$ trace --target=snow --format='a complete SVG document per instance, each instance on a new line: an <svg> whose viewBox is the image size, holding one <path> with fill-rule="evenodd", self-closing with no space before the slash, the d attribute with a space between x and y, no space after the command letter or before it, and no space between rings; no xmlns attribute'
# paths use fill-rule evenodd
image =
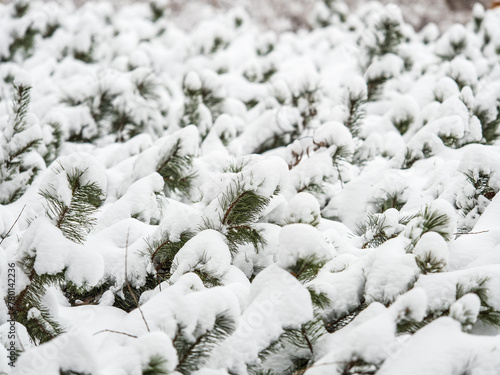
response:
<svg viewBox="0 0 500 375"><path fill-rule="evenodd" d="M288 203L285 213L285 222L290 223L305 223L309 224L314 225L318 224L319 219L321 215L320 211L320 207L319 203L313 195L305 192L302 192L295 195Z"/></svg>
<svg viewBox="0 0 500 375"><path fill-rule="evenodd" d="M419 288L414 288L409 291L397 297L395 302L391 305L390 310L393 310L396 314L396 318L399 322L404 319L407 319L418 322L422 321L426 317L427 309L427 296L424 290Z"/></svg>
<svg viewBox="0 0 500 375"><path fill-rule="evenodd" d="M173 261L172 274L171 281L174 282L182 275L187 272L191 272L195 270L201 271L213 277L218 278L222 277L229 269L231 262L231 257L229 249L224 240L223 235L216 231L210 229L201 232L185 244L176 255Z"/></svg>
<svg viewBox="0 0 500 375"><path fill-rule="evenodd" d="M373 374L497 374L499 327L484 323L500 312L500 190L498 124L500 92L498 51L499 13L475 6L471 23L441 30L433 23L416 32L403 18L418 16L373 1L351 10L343 1L263 2L249 13L220 1L221 9L196 1L182 4L186 12L177 13L178 0L153 2L164 15L154 14L149 3L136 2L115 8L110 2L88 2L80 8L67 3L32 1L26 15L14 18L13 3L0 5L0 98L0 200L0 275L4 281L0 289L0 372L19 374L57 374L67 372L102 374L143 374L151 358L161 356L169 373L188 372L180 367L186 358L180 339L206 355L189 372L194 374L304 373L329 374L355 372L350 366L364 361ZM73 225L84 227L85 239L73 241L42 195L47 193L59 200L65 215L72 215L86 189L72 189L68 180L78 170L80 187L92 184L103 193ZM225 214L251 193L261 196L263 206L249 212L246 222L224 223ZM23 118L24 131L15 133L12 104L17 86L30 86L30 104ZM16 349L24 347L14 369L8 366L11 291L17 299ZM66 331L52 339L33 329L35 323L43 324L46 312ZM385 40L380 21L392 21L403 37L398 41ZM28 50L12 44L16 36L22 37L31 26L37 32ZM321 264L306 281L295 270L305 261ZM169 244L171 253L154 258L157 243ZM63 279L53 286L36 284L51 274ZM215 322L226 317L228 332L221 335ZM22 300L27 287L37 292L39 299ZM315 338L310 331L312 321L323 326ZM267 24L255 22L254 13L266 15ZM284 15L271 16L270 8L278 6ZM178 174L164 175L168 163ZM378 95L367 97L379 83ZM173 189L172 178L184 188ZM8 277L15 270L15 286ZM25 145L37 143L28 153Z"/></svg>
<svg viewBox="0 0 500 375"><path fill-rule="evenodd" d="M429 232L422 235L422 236L417 243L413 251L415 255L417 260L424 262L428 259L432 259L433 262L441 264L442 268L446 268L449 258L449 254L448 247L445 241L441 235L435 232Z"/></svg>
<svg viewBox="0 0 500 375"><path fill-rule="evenodd" d="M201 89L202 87L202 83L200 79L200 78L196 72L190 71L186 76L184 80L184 87L188 90L193 91L197 91Z"/></svg>
<svg viewBox="0 0 500 375"><path fill-rule="evenodd" d="M164 184L162 176L157 173L153 173L137 181L129 187L126 193L119 199L108 207L104 207L104 212L100 216L95 230L104 229L118 222L127 218L134 217L140 220L148 223L155 219L159 222L158 211L158 201L157 194L163 190Z"/></svg>
<svg viewBox="0 0 500 375"><path fill-rule="evenodd" d="M81 175L79 179L81 186L94 183L96 187L105 192L107 188L107 180L104 167L93 157L86 153L74 153L65 157L59 159L53 164L53 168L47 171L46 175L40 186L40 190L55 196L68 206L71 205L72 193L67 179L72 176Z"/></svg>
<svg viewBox="0 0 500 375"><path fill-rule="evenodd" d="M102 276L104 271L104 263L102 258L98 252L88 249L86 249L81 245L75 243L65 237L59 229L55 227L46 218L39 218L30 227L20 243L19 252L19 260L25 255L30 256L36 255L34 264L34 268L37 273L53 275L64 271L66 277L77 285L82 286L85 282L92 286L96 285Z"/></svg>
<svg viewBox="0 0 500 375"><path fill-rule="evenodd" d="M450 308L450 316L461 323L462 325L471 327L475 323L480 312L481 302L479 298L476 294L470 293L465 295L455 302Z"/></svg>
<svg viewBox="0 0 500 375"><path fill-rule="evenodd" d="M319 261L326 261L331 259L334 255L334 251L326 242L321 233L309 225L305 224L291 224L286 226L281 230L279 240L279 251L277 255L277 264L284 269L294 266L299 259L307 259L314 257Z"/></svg>
<svg viewBox="0 0 500 375"><path fill-rule="evenodd" d="M31 88L32 86L32 81L30 76L28 72L24 71L18 71L14 80L14 86L15 86L19 88L23 87L24 88Z"/></svg>
<svg viewBox="0 0 500 375"><path fill-rule="evenodd" d="M401 238L396 238L386 242L377 249L373 263L370 268L366 271L366 277L365 294L368 301L380 301L386 303L393 302L402 291L406 291L418 276L419 270L415 263L413 255L404 253L403 247L406 241ZM390 258L391 262L386 261Z"/></svg>
<svg viewBox="0 0 500 375"><path fill-rule="evenodd" d="M403 371L408 375L429 373L452 374L457 372L464 371L468 368L474 368L477 373L492 374L499 365L498 349L496 347L496 338L482 338L464 333L460 330L460 324L450 318L444 317L433 322L416 333L401 349L394 357L384 363L380 371L381 375L397 374ZM412 367L408 367L408 363L414 363ZM417 360L417 358L425 358L425 360Z"/></svg>
<svg viewBox="0 0 500 375"><path fill-rule="evenodd" d="M312 311L309 294L305 288L291 275L277 266L273 265L268 267L255 278L252 284L248 301L248 307L242 312L240 323L232 336L224 343L216 349L213 358L210 362L210 367L226 365L238 371L244 371L244 363L256 362L259 351L265 348L283 332L283 327L296 328L312 318Z"/></svg>
<svg viewBox="0 0 500 375"><path fill-rule="evenodd" d="M330 148L332 154L334 154L336 150L342 148L346 152L351 155L354 151L354 146L351 134L346 126L338 122L329 122L324 124L315 131L313 141L315 144Z"/></svg>

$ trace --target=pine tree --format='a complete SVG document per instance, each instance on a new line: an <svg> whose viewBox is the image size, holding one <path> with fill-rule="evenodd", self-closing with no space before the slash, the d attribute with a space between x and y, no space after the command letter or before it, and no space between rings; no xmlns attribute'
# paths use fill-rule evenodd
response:
<svg viewBox="0 0 500 375"><path fill-rule="evenodd" d="M392 77L392 65L394 64L393 57L398 56L398 47L403 41L404 35L402 31L402 24L401 15L392 8L387 8L381 12L371 26L367 31L367 36L363 41L364 62L361 68L365 74L367 86L367 101L374 101L380 96L383 85ZM387 57L391 57L390 61Z"/></svg>
<svg viewBox="0 0 500 375"><path fill-rule="evenodd" d="M367 32L371 33L373 37L369 42L365 42L364 47L367 59L367 63L364 67L364 70L374 61L375 57L390 54L397 54L397 50L404 37L401 26L401 21L398 14L394 14L393 9L385 9L378 17L371 27Z"/></svg>
<svg viewBox="0 0 500 375"><path fill-rule="evenodd" d="M12 27L11 33L11 40L8 49L10 54L6 56L2 56L1 60L2 62L11 61L15 61L18 57L25 58L29 57L32 53L35 45L35 38L40 32L35 26L33 21L29 20L28 16L30 12L30 2L26 0L18 0L13 2L12 15L14 19L14 25L19 26L28 20L29 22L27 27Z"/></svg>
<svg viewBox="0 0 500 375"><path fill-rule="evenodd" d="M393 220L387 220L387 213L383 213L377 214L369 213L366 219L362 224L358 224L355 234L361 238L362 243L361 248L374 248L380 246L389 239L397 237L403 230L404 226L408 224L415 216L410 215L406 216L404 215L400 215L396 227L390 224Z"/></svg>
<svg viewBox="0 0 500 375"><path fill-rule="evenodd" d="M163 233L158 239L150 240L146 240L148 256L150 256L159 282L168 279L170 276L170 270L176 254L182 248L186 242L194 236L194 233L189 231L185 231L181 233L179 241L171 241L167 232Z"/></svg>
<svg viewBox="0 0 500 375"><path fill-rule="evenodd" d="M60 334L63 333L63 329L59 323L53 318L49 310L43 304L42 299L45 294L47 288L54 285L61 285L64 281L64 273L59 273L55 275L38 275L34 269L34 258L26 256L20 262L20 266L24 273L28 276L30 283L16 298L13 309L15 312L17 321L25 326L32 341L36 343L43 343L48 341Z"/></svg>
<svg viewBox="0 0 500 375"><path fill-rule="evenodd" d="M257 252L266 242L259 230L255 228L254 224L260 217L260 212L270 203L270 198L260 195L252 188L247 188L241 176L236 176L236 178L230 182L225 191L219 195L217 199L221 214L216 222L209 219L204 219L204 223L200 229L214 229L224 234L227 240L229 248L233 253L237 251L239 245L243 245L249 243L253 245Z"/></svg>
<svg viewBox="0 0 500 375"><path fill-rule="evenodd" d="M47 189L39 192L46 201L46 215L68 240L81 244L85 240L86 236L95 223L93 215L102 203L104 192L96 181L86 181L83 177L86 172L75 168L67 171L65 166L61 163L52 171L56 175L61 174L66 176L67 186L51 186ZM74 289L71 282L66 280L64 270L56 274L38 274L35 269L36 251L34 255L24 254L19 263L21 268L28 278L30 282L17 297L14 304L17 318L27 329L30 336L34 342L46 342L63 332L59 323L54 320L49 311L43 304L42 300L47 288L53 284L62 288L69 285L69 290ZM71 202L66 202L59 196L60 189L68 189L71 193Z"/></svg>
<svg viewBox="0 0 500 375"><path fill-rule="evenodd" d="M61 164L53 169L56 174L66 173L68 186L72 195L70 203L66 202L53 193L55 188L44 190L39 193L46 201L46 214L62 232L69 239L78 243L83 243L87 235L95 224L96 220L93 215L103 202L104 193L98 183L93 181L88 182L81 179L87 171L76 168L66 171L64 166Z"/></svg>
<svg viewBox="0 0 500 375"><path fill-rule="evenodd" d="M265 363L275 355L286 356L288 367L284 367L279 373L284 374L291 375L304 372L310 365L315 353L315 348L316 344L321 337L327 333L324 322L318 313L315 313L314 318L310 321L303 324L298 328L285 327L282 334L259 353L259 361L263 364L259 365L248 365L249 373L254 375L261 374L272 374L276 373L273 368L268 368Z"/></svg>
<svg viewBox="0 0 500 375"><path fill-rule="evenodd" d="M461 216L464 218L463 223L460 228L460 232L467 232L471 230L473 225L479 218L489 204L489 203L496 195L498 191L490 186L490 174L483 170L476 173L469 171L464 174L466 178L465 186L458 192L455 204L459 208Z"/></svg>
<svg viewBox="0 0 500 375"><path fill-rule="evenodd" d="M32 118L28 118L29 112L31 84L27 81L17 81L14 85L15 93L13 107L13 113L10 115L7 127L3 134L1 145L2 147L2 163L0 167L0 183L2 187L0 197L0 204L8 204L13 202L20 198L33 180L42 166L27 161L27 156L36 151L41 143L41 134L39 126L35 123Z"/></svg>
<svg viewBox="0 0 500 375"><path fill-rule="evenodd" d="M359 80L353 81L347 90L346 100L347 114L348 114L347 119L345 122L346 127L349 129L353 137L359 136L360 131L361 123L365 115L365 103L367 99L367 91L365 82L360 78Z"/></svg>
<svg viewBox="0 0 500 375"><path fill-rule="evenodd" d="M426 205L424 209L420 211L417 215L410 220L407 227L410 231L408 235L412 242L406 248L406 252L412 252L416 244L425 233L431 232L435 232L442 236L446 241L450 241L453 235L449 232L450 218L446 213L441 212L437 209L433 209L430 205Z"/></svg>
<svg viewBox="0 0 500 375"><path fill-rule="evenodd" d="M490 294L488 286L489 278L487 277L477 277L476 279L472 279L470 284L464 285L459 283L456 287L456 300L458 300L467 294L472 293L476 294L480 301L481 307L478 318L486 324L495 327L500 327L500 311L498 311L491 305L489 296Z"/></svg>
<svg viewBox="0 0 500 375"><path fill-rule="evenodd" d="M164 178L166 188L171 192L175 191L185 195L189 194L193 181L196 176L196 172L192 169L192 156L184 152L182 148L182 143L179 138L169 149L165 150L163 155L156 168L157 172Z"/></svg>
<svg viewBox="0 0 500 375"><path fill-rule="evenodd" d="M150 359L147 365L147 367L143 369L142 374L143 375L168 375L169 371L165 368L166 359L159 355L155 355L150 358Z"/></svg>
<svg viewBox="0 0 500 375"><path fill-rule="evenodd" d="M221 106L225 99L225 93L219 81L217 74L211 71L203 71L200 75L194 72L190 72L185 78L183 83L184 101L184 113L179 126L184 127L192 124L198 127L201 138L204 139L208 133L212 125L213 120L217 118L221 112Z"/></svg>
<svg viewBox="0 0 500 375"><path fill-rule="evenodd" d="M176 334L173 340L173 344L177 352L179 361L176 370L184 375L188 375L197 370L203 365L212 349L222 341L226 339L235 329L235 322L225 313L217 314L212 328L202 332L198 328L198 334L194 341L185 336L183 332L184 326L178 325Z"/></svg>

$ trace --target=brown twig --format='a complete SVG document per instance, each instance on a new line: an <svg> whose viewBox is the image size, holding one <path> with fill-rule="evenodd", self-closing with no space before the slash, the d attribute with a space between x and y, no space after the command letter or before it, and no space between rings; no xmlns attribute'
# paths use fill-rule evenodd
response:
<svg viewBox="0 0 500 375"><path fill-rule="evenodd" d="M488 230L483 230L485 231L473 232L462 232L452 233L455 235L469 235L480 234L485 233L490 231Z"/></svg>
<svg viewBox="0 0 500 375"><path fill-rule="evenodd" d="M126 244L125 265L125 281L128 289L138 308L148 331L149 332L151 332L148 324L143 313L138 301L131 287L128 279L127 270L127 266L128 248L129 238L130 228L129 228L127 233Z"/></svg>
<svg viewBox="0 0 500 375"><path fill-rule="evenodd" d="M26 206L27 205L24 205L16 219L8 231L3 237L0 241L0 245L2 244L5 239L6 238L7 238L14 227L16 223L17 223L20 218L20 217Z"/></svg>
<svg viewBox="0 0 500 375"><path fill-rule="evenodd" d="M128 336L133 338L137 338L137 336L123 332L107 329L105 329L94 333L93 335L98 335L96 334L107 332L120 334Z"/></svg>

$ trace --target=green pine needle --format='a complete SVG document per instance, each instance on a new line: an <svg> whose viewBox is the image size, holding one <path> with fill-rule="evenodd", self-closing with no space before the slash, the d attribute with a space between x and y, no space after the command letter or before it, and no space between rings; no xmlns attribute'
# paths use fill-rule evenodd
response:
<svg viewBox="0 0 500 375"><path fill-rule="evenodd" d="M367 79L367 101L373 101L377 100L380 96L382 92L383 86L391 77L384 75L379 75L379 76L372 78Z"/></svg>
<svg viewBox="0 0 500 375"><path fill-rule="evenodd" d="M229 205L225 204L222 206L224 211L224 216L221 224L231 226L240 225L257 220L259 214L268 204L270 200L269 198L258 195L252 191L244 191L239 194L237 193L241 188L240 186L236 186L236 190L230 190L228 194L223 198L223 202L229 203Z"/></svg>
<svg viewBox="0 0 500 375"><path fill-rule="evenodd" d="M34 342L43 343L50 340L63 332L62 328L51 315L48 309L44 306L42 301L48 287L54 285L60 285L65 281L64 271L54 275L43 274L39 275L33 270L34 262L34 258L25 256L20 263L21 267L26 274L29 275L30 283L17 297L14 303L14 309L17 321L25 326L30 337ZM39 312L38 316L30 317L28 314L31 309L35 309Z"/></svg>
<svg viewBox="0 0 500 375"><path fill-rule="evenodd" d="M355 358L343 364L343 368L341 374L342 375L375 375L380 368L383 363L369 363L361 359Z"/></svg>
<svg viewBox="0 0 500 375"><path fill-rule="evenodd" d="M73 370L66 370L60 369L59 371L59 375L93 375L89 373L78 372Z"/></svg>
<svg viewBox="0 0 500 375"><path fill-rule="evenodd" d="M301 282L307 282L313 280L324 265L327 261L326 259L320 258L315 254L311 254L303 258L298 258L295 264L287 268L288 271Z"/></svg>
<svg viewBox="0 0 500 375"><path fill-rule="evenodd" d="M323 335L327 333L324 322L318 314L315 314L315 317L310 321L304 324L300 328L286 329L282 336L282 340L296 348L309 350L311 357L314 353L314 346L317 342Z"/></svg>
<svg viewBox="0 0 500 375"><path fill-rule="evenodd" d="M96 182L88 182L82 185L80 180L86 171L74 169L67 175L67 181L72 194L72 198L69 206L58 198L48 191L40 191L39 193L46 201L46 215L55 222L56 227L60 229L66 238L78 243L83 243L87 235L96 223L95 217L93 216L102 203L104 193ZM55 169L55 173L60 173L64 170L61 165L61 169Z"/></svg>
<svg viewBox="0 0 500 375"><path fill-rule="evenodd" d="M424 210L421 214L423 220L422 225L422 234L433 231L439 234L447 241L451 241L450 234L442 229L440 229L444 227L448 227L450 219L446 214L439 213L438 211L432 211L430 206L426 206Z"/></svg>
<svg viewBox="0 0 500 375"><path fill-rule="evenodd" d="M196 175L192 168L192 158L188 155L180 155L181 147L181 141L178 140L173 147L168 151L160 161L156 169L158 173L162 176L166 185L172 191L177 191L184 195L188 195L192 185L192 183Z"/></svg>
<svg viewBox="0 0 500 375"><path fill-rule="evenodd" d="M422 321L418 321L406 319L401 319L397 324L397 331L398 335L409 334L413 334L433 321L440 317L445 312L435 312L425 317Z"/></svg>
<svg viewBox="0 0 500 375"><path fill-rule="evenodd" d="M31 90L31 86L14 86L15 91L13 103L13 114L9 117L7 137L5 131L0 144L5 157L0 168L0 183L11 181L15 181L21 174L26 177L19 180L19 186L13 188L8 196L4 197L0 202L0 204L9 204L17 200L22 196L37 174L39 169L32 165L27 165L25 161L28 154L37 150L42 141L41 139L32 139L22 145L17 142L12 142L14 138L26 130L28 126L26 119L29 109L31 98L30 94Z"/></svg>
<svg viewBox="0 0 500 375"><path fill-rule="evenodd" d="M315 308L323 310L327 308L330 305L331 301L327 294L323 292L318 292L311 287L307 287L308 290L310 294L312 303Z"/></svg>
<svg viewBox="0 0 500 375"><path fill-rule="evenodd" d="M179 250L183 247L186 242L194 236L194 232L188 231L183 231L180 235L179 241L172 242L169 238L169 234L165 232L157 240L146 240L147 250L154 266L157 274L161 280L168 278L170 275L170 270L175 256Z"/></svg>
<svg viewBox="0 0 500 375"><path fill-rule="evenodd" d="M346 122L346 126L350 131L353 137L358 136L360 131L361 122L366 114L365 107L366 100L362 96L358 96L351 92L348 92L347 103L348 117Z"/></svg>
<svg viewBox="0 0 500 375"><path fill-rule="evenodd" d="M168 375L169 373L168 369L164 366L167 362L167 360L163 357L162 356L157 354L158 355L154 355L150 358L146 368L142 370L142 375Z"/></svg>
<svg viewBox="0 0 500 375"><path fill-rule="evenodd" d="M447 263L441 259L438 259L433 256L432 253L426 253L424 258L417 256L415 260L418 266L422 272L424 274L442 272L446 266Z"/></svg>
<svg viewBox="0 0 500 375"><path fill-rule="evenodd" d="M237 251L238 246L249 243L253 245L257 252L266 242L260 231L254 227L254 223L259 219L262 211L270 202L270 198L259 195L253 189L247 189L239 176L238 176L217 199L220 207L221 213L218 224L212 222L208 220L204 219L204 223L199 230L208 229L214 229L219 231L225 235L227 240L228 245L232 253Z"/></svg>
<svg viewBox="0 0 500 375"><path fill-rule="evenodd" d="M496 327L500 327L500 311L496 311L489 303L488 292L490 288L486 285L490 279L489 277L478 277L475 281L475 286L469 286L467 287L459 283L456 288L456 298L457 300L469 293L473 293L477 295L481 302L481 309L478 318L485 323L491 326Z"/></svg>
<svg viewBox="0 0 500 375"><path fill-rule="evenodd" d="M179 326L177 332L176 336L173 341L174 346L177 351L179 361L176 370L184 375L188 375L202 367L213 348L228 337L235 330L235 322L225 313L221 313L216 316L213 328L200 335L194 342L187 339L183 334L183 327Z"/></svg>
<svg viewBox="0 0 500 375"><path fill-rule="evenodd" d="M353 321L367 306L363 301L360 305L348 313L331 319L326 323L325 327L328 333L332 333L343 328Z"/></svg>
<svg viewBox="0 0 500 375"><path fill-rule="evenodd" d="M380 56L390 53L397 53L397 48L402 41L403 36L400 23L388 16L383 16L380 20L375 26L377 33L377 49L376 53Z"/></svg>
<svg viewBox="0 0 500 375"><path fill-rule="evenodd" d="M100 299L105 292L115 285L115 279L110 279L100 284L90 288L86 283L82 286L76 286L72 281L67 281L61 288L65 296L68 300L71 305L74 306L82 304L87 305L94 305L98 304Z"/></svg>

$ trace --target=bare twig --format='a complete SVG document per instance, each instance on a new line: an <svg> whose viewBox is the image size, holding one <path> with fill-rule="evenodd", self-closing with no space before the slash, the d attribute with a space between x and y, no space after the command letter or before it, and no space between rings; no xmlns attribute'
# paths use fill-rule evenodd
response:
<svg viewBox="0 0 500 375"><path fill-rule="evenodd" d="M5 239L6 238L7 238L14 227L16 223L17 223L20 218L20 217L26 206L27 205L24 205L16 219L6 234L2 238L0 241L0 245L2 244Z"/></svg>
<svg viewBox="0 0 500 375"><path fill-rule="evenodd" d="M133 338L137 338L137 336L123 332L107 329L105 329L94 333L93 335L98 335L96 334L107 332L119 334L125 335Z"/></svg>
<svg viewBox="0 0 500 375"><path fill-rule="evenodd" d="M138 301L132 289L128 279L127 270L128 247L129 241L129 237L130 229L129 227L127 234L126 243L125 264L125 281L128 289L138 308L148 331L149 332L151 332L148 324L143 313Z"/></svg>
<svg viewBox="0 0 500 375"><path fill-rule="evenodd" d="M452 233L455 235L471 235L485 233L490 231L488 230L483 230L485 231L473 232L462 232Z"/></svg>

